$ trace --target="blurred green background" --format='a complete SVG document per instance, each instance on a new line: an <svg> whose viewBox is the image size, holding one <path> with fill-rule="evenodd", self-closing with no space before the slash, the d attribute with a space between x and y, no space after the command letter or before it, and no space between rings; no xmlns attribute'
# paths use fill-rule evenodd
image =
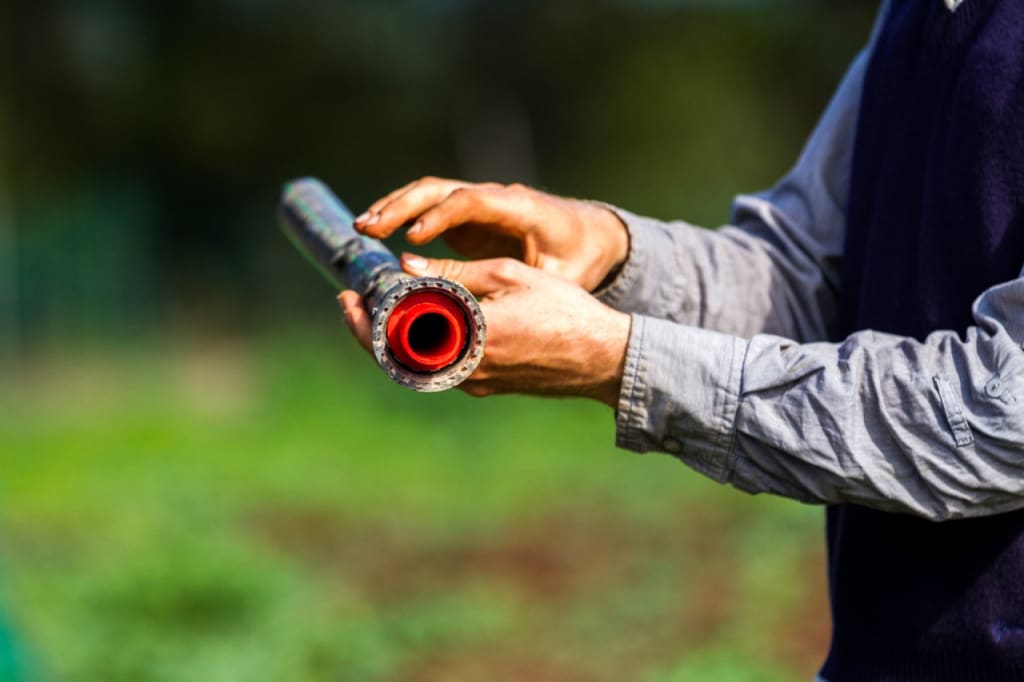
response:
<svg viewBox="0 0 1024 682"><path fill-rule="evenodd" d="M582 402L413 394L391 385L345 333L330 289L279 234L272 215L280 183L295 175L320 175L356 212L390 189L424 174L530 183L560 194L598 198L650 215L715 225L725 221L733 193L767 187L788 167L871 24L874 2L619 0L505 3L464 0L348 0L336 3L245 0L163 3L39 1L0 4L0 602L2 609L0 679L79 681L349 680L728 681L811 679L828 643L821 510L718 488L665 455L640 457L614 449L611 411Z"/></svg>

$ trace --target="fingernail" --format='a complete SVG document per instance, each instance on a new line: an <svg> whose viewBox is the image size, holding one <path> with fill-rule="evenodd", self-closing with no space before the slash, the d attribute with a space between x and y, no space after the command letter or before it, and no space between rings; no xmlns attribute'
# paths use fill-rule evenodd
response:
<svg viewBox="0 0 1024 682"><path fill-rule="evenodd" d="M412 269L416 270L425 271L428 267L428 261L424 258L415 254L403 253L402 256L402 260L403 264Z"/></svg>
<svg viewBox="0 0 1024 682"><path fill-rule="evenodd" d="M407 234L410 235L415 235L423 231L423 225L421 221L417 221L410 227Z"/></svg>
<svg viewBox="0 0 1024 682"><path fill-rule="evenodd" d="M364 226L371 226L379 222L381 217L380 213L375 213L370 215L368 219L364 222Z"/></svg>
<svg viewBox="0 0 1024 682"><path fill-rule="evenodd" d="M354 219L354 223L361 223L367 220L370 215L368 211L361 214Z"/></svg>

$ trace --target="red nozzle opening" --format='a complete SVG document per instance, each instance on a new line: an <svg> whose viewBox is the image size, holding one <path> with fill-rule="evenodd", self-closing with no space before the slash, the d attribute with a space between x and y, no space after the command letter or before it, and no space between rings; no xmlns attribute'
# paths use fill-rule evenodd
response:
<svg viewBox="0 0 1024 682"><path fill-rule="evenodd" d="M431 291L418 291L410 294L395 307L388 320L386 333L388 345L396 360L411 370L423 372L431 372L443 369L456 361L464 348L468 331L468 326L461 308L454 300L443 294Z"/></svg>

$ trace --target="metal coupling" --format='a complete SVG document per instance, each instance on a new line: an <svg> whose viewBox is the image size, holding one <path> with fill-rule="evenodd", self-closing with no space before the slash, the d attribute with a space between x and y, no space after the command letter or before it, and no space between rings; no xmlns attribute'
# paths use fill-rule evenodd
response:
<svg viewBox="0 0 1024 682"><path fill-rule="evenodd" d="M403 271L397 258L378 240L358 234L353 228L353 215L325 184L314 178L304 178L287 183L282 193L278 210L282 228L295 244L335 286L355 290L362 296L365 308L372 318L372 346L377 362L394 381L413 390L424 392L442 391L457 386L475 370L483 356L486 340L486 325L478 302L463 286L453 281L436 277L412 277Z"/></svg>

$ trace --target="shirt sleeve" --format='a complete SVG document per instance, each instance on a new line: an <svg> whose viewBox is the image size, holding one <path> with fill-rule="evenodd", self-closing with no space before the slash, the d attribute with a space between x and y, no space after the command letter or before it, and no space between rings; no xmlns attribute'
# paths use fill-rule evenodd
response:
<svg viewBox="0 0 1024 682"><path fill-rule="evenodd" d="M772 335L756 335L750 339L634 314L617 417L617 443L635 451L661 450L675 455L698 472L751 493L767 492L813 503L853 502L882 510L910 513L936 521L999 513L1024 507L1024 273L1020 278L986 290L973 304L974 324L962 339L952 331L933 332L925 341L870 331L857 332L840 343L799 343Z"/></svg>
<svg viewBox="0 0 1024 682"><path fill-rule="evenodd" d="M773 333L804 341L827 339L835 330L839 267L845 232L845 218L853 144L864 74L869 56L870 45L853 62L793 169L769 192L739 196L734 202L732 224L712 232L681 221L665 222L639 216L619 208L611 207L625 224L630 237L629 255L617 277L605 288L595 293L600 300L617 309L749 337L756 333Z"/></svg>
<svg viewBox="0 0 1024 682"><path fill-rule="evenodd" d="M954 331L938 331L923 341L871 331L857 332L838 344L821 342L833 335L852 146L869 48L855 60L792 171L770 192L737 198L732 225L711 233L681 222L665 223L617 210L631 235L630 254L617 278L597 295L609 305L634 314L617 414L617 444L639 452L656 450L671 453L701 473L751 493L768 492L811 503L853 502L888 511L910 513L936 521L994 514L1024 507L1024 276L989 289L974 302L974 324L962 338Z"/></svg>

